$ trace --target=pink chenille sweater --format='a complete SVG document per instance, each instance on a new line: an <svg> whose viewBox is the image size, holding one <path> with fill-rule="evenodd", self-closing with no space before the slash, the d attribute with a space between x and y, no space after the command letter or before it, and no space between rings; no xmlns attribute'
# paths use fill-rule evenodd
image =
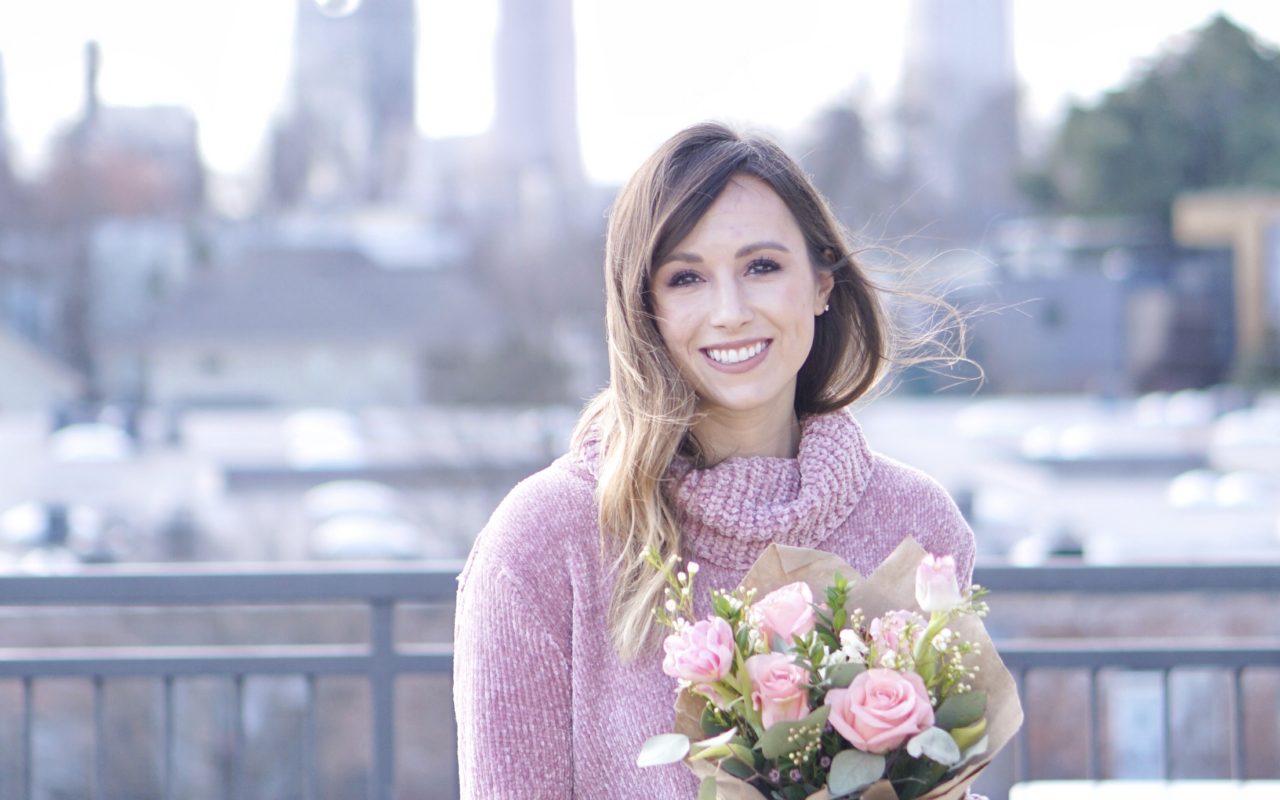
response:
<svg viewBox="0 0 1280 800"><path fill-rule="evenodd" d="M662 672L660 651L625 665L614 655L606 623L612 576L601 567L595 488L596 451L589 446L559 459L512 490L479 535L459 579L455 627L454 685L462 798L549 798L661 800L696 797L698 782L684 764L638 769L634 759L648 736L672 731L675 681ZM869 574L909 534L934 554L953 554L967 581L974 561L973 535L950 496L928 475L872 451L854 417L843 411L804 419L798 457L734 457L708 469L692 469L681 459L670 469L687 558L699 562L695 609L700 617L709 612L709 589L735 587L770 541L836 553L862 574Z"/></svg>

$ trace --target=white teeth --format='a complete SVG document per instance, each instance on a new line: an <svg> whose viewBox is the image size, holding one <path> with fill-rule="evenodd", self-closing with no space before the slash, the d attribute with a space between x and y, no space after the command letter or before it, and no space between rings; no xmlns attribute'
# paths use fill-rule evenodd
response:
<svg viewBox="0 0 1280 800"><path fill-rule="evenodd" d="M766 345L765 341L761 341L752 346L735 349L707 349L707 353L716 362L724 364L734 364L750 359L762 352Z"/></svg>

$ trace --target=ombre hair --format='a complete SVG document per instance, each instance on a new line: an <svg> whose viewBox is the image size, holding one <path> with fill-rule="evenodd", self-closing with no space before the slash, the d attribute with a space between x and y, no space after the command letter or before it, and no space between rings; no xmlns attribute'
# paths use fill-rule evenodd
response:
<svg viewBox="0 0 1280 800"><path fill-rule="evenodd" d="M610 214L605 256L606 304L610 382L585 408L574 435L575 449L594 438L600 459L596 492L603 553L616 571L608 618L613 645L622 660L631 661L656 643L653 611L664 598L664 579L643 561L645 552L654 547L664 560L681 553L681 532L665 477L674 458L682 453L703 467L703 454L691 432L697 416L697 396L672 359L657 328L650 292L653 272L693 229L734 176L754 176L772 188L787 206L803 234L812 268L834 276L828 311L816 318L812 350L798 373L794 408L799 417L844 408L874 388L889 365L891 333L878 291L857 261L830 208L797 164L774 143L761 137L741 135L718 123L702 123L683 130L667 141L641 166L619 194Z"/></svg>

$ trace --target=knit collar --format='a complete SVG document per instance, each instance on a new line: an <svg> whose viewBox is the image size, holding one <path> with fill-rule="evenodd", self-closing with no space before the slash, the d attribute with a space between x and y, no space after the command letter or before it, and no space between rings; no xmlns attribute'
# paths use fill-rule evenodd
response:
<svg viewBox="0 0 1280 800"><path fill-rule="evenodd" d="M800 449L796 458L757 456L731 458L705 469L694 469L689 459L678 457L669 470L669 489L684 535L684 548L689 558L736 570L748 569L768 544L777 543L801 547L817 547L846 521L865 492L873 470L873 458L861 428L847 409L801 419ZM598 467L598 442L590 437L578 454L579 463L595 478Z"/></svg>
<svg viewBox="0 0 1280 800"><path fill-rule="evenodd" d="M819 546L846 521L866 490L872 470L872 456L860 427L847 410L803 418L799 451L796 459L760 456L730 458L708 469L692 469L687 460L679 459L672 467L672 497L681 522L686 550L691 558L742 571L750 567L767 544L776 543L810 548Z"/></svg>

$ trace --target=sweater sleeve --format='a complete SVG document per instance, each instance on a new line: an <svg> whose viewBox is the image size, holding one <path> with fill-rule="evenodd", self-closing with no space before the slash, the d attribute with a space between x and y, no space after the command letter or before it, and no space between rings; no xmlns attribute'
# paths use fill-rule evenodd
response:
<svg viewBox="0 0 1280 800"><path fill-rule="evenodd" d="M571 738L571 685L569 656L555 638L539 604L530 600L536 596L514 575L501 569L477 574L473 572L460 588L456 607L454 657L454 696L458 738L458 761L461 796L478 800L514 798L566 798L571 795L572 775Z"/></svg>
<svg viewBox="0 0 1280 800"><path fill-rule="evenodd" d="M459 579L454 628L454 690L461 797L479 800L505 800L509 798L563 799L572 795L573 766L572 739L572 588L568 575L566 531L573 527L576 494L560 473L542 472L514 488L479 535Z"/></svg>

